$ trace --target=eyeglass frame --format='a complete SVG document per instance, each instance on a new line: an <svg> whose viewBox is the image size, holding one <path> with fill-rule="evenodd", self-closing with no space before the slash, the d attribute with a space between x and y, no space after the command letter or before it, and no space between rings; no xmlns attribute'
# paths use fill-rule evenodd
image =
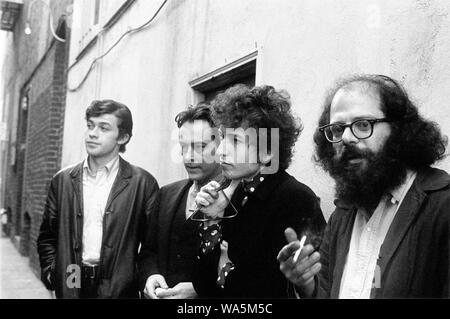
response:
<svg viewBox="0 0 450 319"><path fill-rule="evenodd" d="M373 134L374 130L374 124L379 123L384 123L382 122L389 123L396 121L391 119L386 118L382 118L380 119L359 119L352 122L353 123L345 124L331 123L320 127L317 129L321 132L322 132L328 142L333 143L338 143L342 142L343 138L342 139L343 133L344 133L346 128L349 127L352 133L358 140L362 140L370 138ZM353 130L353 125L358 122L360 122L361 121L366 121L370 123L371 127L371 132L368 137L361 138L357 137ZM341 137L339 140L335 141L331 141L328 137L324 130L328 128L329 127L334 126L337 125L343 128L343 132Z"/></svg>

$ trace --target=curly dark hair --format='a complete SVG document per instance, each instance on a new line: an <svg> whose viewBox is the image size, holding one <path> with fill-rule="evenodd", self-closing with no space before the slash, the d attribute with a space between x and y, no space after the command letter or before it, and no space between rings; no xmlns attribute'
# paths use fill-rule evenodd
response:
<svg viewBox="0 0 450 319"><path fill-rule="evenodd" d="M410 99L404 88L396 80L384 75L369 75L365 74L348 77L338 81L334 88L329 91L326 97L323 107L323 111L319 120L319 127L329 124L330 120L330 110L332 101L336 93L341 89L355 83L365 83L378 91L381 102L381 108L386 118L395 121L391 123L392 132L386 144L390 145L391 157L396 159L407 167L416 170L430 165L444 158L448 141L447 136L443 136L437 123L425 119L419 114L418 109ZM314 141L316 145L316 153L314 159L319 164L327 171L329 171L331 160L334 154L332 143L328 142L322 132L317 129L314 135Z"/></svg>
<svg viewBox="0 0 450 319"><path fill-rule="evenodd" d="M303 128L300 119L292 115L290 97L286 91L277 91L271 86L259 86L252 88L242 84L238 84L228 89L224 92L220 94L211 102L212 114L216 125L228 128L257 128L268 128L268 140L267 145L270 152L271 138L270 128L279 128L279 168L284 169L288 168L292 160L293 152L293 148Z"/></svg>
<svg viewBox="0 0 450 319"><path fill-rule="evenodd" d="M214 127L214 123L211 114L211 110L208 103L204 102L200 102L195 106L190 106L185 110L176 115L175 120L179 129L181 126L187 122L193 122L196 120L203 120L209 123L211 127Z"/></svg>

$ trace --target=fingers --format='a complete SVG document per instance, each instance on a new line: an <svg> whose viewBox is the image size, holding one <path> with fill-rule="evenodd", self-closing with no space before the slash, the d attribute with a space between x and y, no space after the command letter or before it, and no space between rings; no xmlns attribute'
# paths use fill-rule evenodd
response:
<svg viewBox="0 0 450 319"><path fill-rule="evenodd" d="M297 262L295 265L295 269L294 271L300 274L302 274L306 272L312 267L320 261L320 254L317 252L314 253L308 257L304 258L301 262Z"/></svg>
<svg viewBox="0 0 450 319"><path fill-rule="evenodd" d="M218 182L214 181L213 181L204 186L200 189L200 193L206 193L210 195L210 196L214 198L218 198L218 192L215 190L220 187L220 184Z"/></svg>
<svg viewBox="0 0 450 319"><path fill-rule="evenodd" d="M145 298L150 299L156 299L159 297L157 297L155 292L155 288L153 287L146 286L143 292L144 292L144 294Z"/></svg>
<svg viewBox="0 0 450 319"><path fill-rule="evenodd" d="M146 298L155 299L157 299L155 292L155 290L157 283L154 276L151 276L147 279L145 287L143 292Z"/></svg>
<svg viewBox="0 0 450 319"><path fill-rule="evenodd" d="M317 275L320 271L321 267L320 260L320 253L314 251L313 245L306 245L303 250L297 262L295 263L293 262L293 258L290 257L280 262L280 271L284 274L287 279L299 287L303 287L309 284L316 274ZM293 245L292 243L286 246Z"/></svg>
<svg viewBox="0 0 450 319"><path fill-rule="evenodd" d="M162 289L166 289L169 288L166 282L164 277L160 276L162 277L157 278L157 280L158 286L162 288Z"/></svg>
<svg viewBox="0 0 450 319"><path fill-rule="evenodd" d="M227 251L228 249L228 242L224 240L223 240L220 245L221 250L223 251Z"/></svg>
<svg viewBox="0 0 450 319"><path fill-rule="evenodd" d="M297 260L297 264L303 260L307 257L312 257L310 256L313 252L315 255L314 251L315 251L314 247L310 244L306 245L305 245L301 251L301 252ZM317 254L319 254L318 252ZM320 258L320 255L319 256Z"/></svg>
<svg viewBox="0 0 450 319"><path fill-rule="evenodd" d="M153 275L148 278L145 287L144 291L143 291L146 298L154 299L158 299L156 291L161 289L161 288L165 289L169 287L168 286L163 276L156 274L158 275Z"/></svg>
<svg viewBox="0 0 450 319"><path fill-rule="evenodd" d="M219 194L215 191L216 187L218 187L219 184L217 182L213 181L202 187L197 195L195 199L195 204L196 202L197 206L207 207L212 204L219 198Z"/></svg>
<svg viewBox="0 0 450 319"><path fill-rule="evenodd" d="M212 196L207 193L203 192L199 192L196 197L195 200L195 202L198 206L207 207L215 202L215 200Z"/></svg>
<svg viewBox="0 0 450 319"><path fill-rule="evenodd" d="M310 268L305 271L300 277L301 280L303 281L304 285L307 285L310 281L314 279L315 276L319 273L321 269L321 265L320 263L316 263Z"/></svg>
<svg viewBox="0 0 450 319"><path fill-rule="evenodd" d="M167 288L169 289L158 289L157 293L157 297L161 299L170 299L170 298L175 296L177 293L176 289L172 288Z"/></svg>
<svg viewBox="0 0 450 319"><path fill-rule="evenodd" d="M284 233L285 233L285 237L288 243L290 243L297 240L298 239L297 236L296 232L291 228L287 228Z"/></svg>
<svg viewBox="0 0 450 319"><path fill-rule="evenodd" d="M300 246L300 245L299 241L293 241L282 248L279 253L277 257L277 259L279 262L283 262L288 260L295 252Z"/></svg>
<svg viewBox="0 0 450 319"><path fill-rule="evenodd" d="M320 263L316 263L315 265L310 268L309 268L304 272L299 275L295 272L293 272L291 278L291 282L300 287L302 287L306 286L312 282L310 281L313 281L315 276L319 273L321 268L321 264Z"/></svg>

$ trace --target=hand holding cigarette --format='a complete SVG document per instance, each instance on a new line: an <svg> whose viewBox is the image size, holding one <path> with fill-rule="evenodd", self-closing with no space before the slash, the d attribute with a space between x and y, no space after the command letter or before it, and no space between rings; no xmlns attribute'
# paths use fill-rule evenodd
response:
<svg viewBox="0 0 450 319"><path fill-rule="evenodd" d="M306 236L303 236L300 242L300 246L296 252L295 253L293 258L293 262L296 263L301 252L303 248L307 238Z"/></svg>
<svg viewBox="0 0 450 319"><path fill-rule="evenodd" d="M280 269L287 279L297 286L297 291L300 292L301 297L312 297L315 286L314 277L319 273L321 268L320 259L320 254L314 251L314 247L309 244L305 245L307 237L303 236L299 242L296 232L293 229L289 228L285 232L285 236L288 242L288 244L282 248L278 255L277 259L280 264Z"/></svg>

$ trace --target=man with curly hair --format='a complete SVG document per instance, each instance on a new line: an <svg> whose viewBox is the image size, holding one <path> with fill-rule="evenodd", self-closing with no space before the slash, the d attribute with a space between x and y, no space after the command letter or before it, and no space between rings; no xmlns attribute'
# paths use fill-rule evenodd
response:
<svg viewBox="0 0 450 319"><path fill-rule="evenodd" d="M285 171L291 163L294 145L301 131L301 126L291 112L290 100L286 92L276 90L270 86L262 86L251 89L243 85L237 85L218 95L211 103L214 119L222 134L222 138L218 151L223 174L225 178L231 180L231 184L222 191L217 191L224 183L212 182L202 187L196 198L196 203L204 217L195 219L204 222L200 231L201 241L197 271L194 281L194 287L201 298L288 298L288 283L279 269L276 255L286 242L284 231L289 227L303 234L308 233L312 243L317 245L317 239L325 225L318 199L311 189L299 182Z"/></svg>
<svg viewBox="0 0 450 319"><path fill-rule="evenodd" d="M381 75L361 75L342 80L328 95L314 140L316 145L316 160L336 181L336 210L330 217L319 253L306 246L295 264L291 256L299 244L294 240L280 252L281 269L289 280L295 284L301 297L350 298L432 298L449 297L449 243L450 177L446 172L429 166L444 157L447 141L436 123L424 119L399 83L391 78Z"/></svg>

